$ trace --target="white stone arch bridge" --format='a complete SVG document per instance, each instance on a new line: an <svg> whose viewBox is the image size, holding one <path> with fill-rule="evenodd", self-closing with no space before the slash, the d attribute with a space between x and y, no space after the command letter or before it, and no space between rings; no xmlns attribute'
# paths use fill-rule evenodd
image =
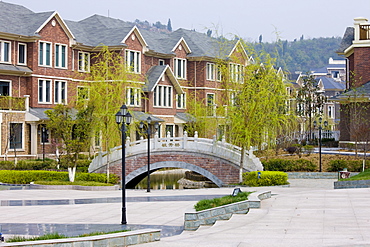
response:
<svg viewBox="0 0 370 247"><path fill-rule="evenodd" d="M172 137L158 138L157 133L150 141L150 173L159 169L168 167L188 169L198 173L206 177L220 187L226 184L235 183L239 183L241 152L241 148L225 142L225 139L218 141L215 139L198 138L197 131L194 137L188 137L185 131L183 137ZM126 184L127 188L132 188L144 178L147 174L147 139L131 142L127 138L126 143ZM96 158L91 163L89 167L89 172L96 172L101 173L106 172L108 168L110 173L114 173L121 177L122 147L119 146L112 149L110 155L106 152L100 152ZM243 172L260 170L264 170L260 161L253 153L252 148L244 153Z"/></svg>

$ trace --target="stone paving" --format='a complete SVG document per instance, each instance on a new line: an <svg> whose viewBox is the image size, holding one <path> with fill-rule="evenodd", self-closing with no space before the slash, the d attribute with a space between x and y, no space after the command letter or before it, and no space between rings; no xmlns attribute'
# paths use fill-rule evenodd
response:
<svg viewBox="0 0 370 247"><path fill-rule="evenodd" d="M229 221L219 221L213 226L201 227L196 231L182 231L184 213L193 211L193 206L200 198L208 196L220 196L230 194L234 188L225 188L190 190L153 190L149 193L143 190L127 190L127 214L128 226L135 229L142 228L161 228L164 233L159 242L137 245L140 246L269 246L370 246L370 189L349 189L333 190L334 179L292 179L290 187L284 186L257 188L242 188L242 190L264 191L271 190L273 197L263 201L261 209L252 209L247 215L234 215ZM124 227L120 223L121 216L120 191L80 191L16 190L1 190L0 195L0 224L5 237L14 234L41 234L47 231L57 230L61 233L77 233L101 230L112 230ZM11 206L10 201L19 205Z"/></svg>

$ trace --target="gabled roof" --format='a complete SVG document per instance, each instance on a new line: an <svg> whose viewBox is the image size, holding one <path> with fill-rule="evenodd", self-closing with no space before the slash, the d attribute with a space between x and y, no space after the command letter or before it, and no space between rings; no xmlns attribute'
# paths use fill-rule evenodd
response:
<svg viewBox="0 0 370 247"><path fill-rule="evenodd" d="M69 28L66 24L64 20L62 19L58 13L58 12L55 11L46 19L42 25L40 25L36 31L36 33L39 33L51 19L55 17L58 21L65 33L66 33L68 37L73 39L75 38L73 34Z"/></svg>
<svg viewBox="0 0 370 247"><path fill-rule="evenodd" d="M185 51L187 54L191 53L191 50L187 44L184 38L182 36L181 38L173 48L172 51L173 53L181 43L183 43L183 47L185 50Z"/></svg>
<svg viewBox="0 0 370 247"><path fill-rule="evenodd" d="M143 47L147 47L148 45L142 35L137 27L138 26L134 26L127 34L121 42L122 43L126 43L126 40L130 37L132 33L135 33L136 35L137 38L138 36L139 41Z"/></svg>
<svg viewBox="0 0 370 247"><path fill-rule="evenodd" d="M151 67L147 73L147 81L145 86L143 90L145 92L152 92L157 84L158 84L164 75L165 74L168 76L175 89L178 94L180 94L184 93L179 83L172 72L172 71L168 65L159 65Z"/></svg>
<svg viewBox="0 0 370 247"><path fill-rule="evenodd" d="M323 85L325 90L344 91L345 89L345 85L342 83L336 81L332 78L327 77L323 76L324 77L320 77L316 78L317 81L321 81Z"/></svg>

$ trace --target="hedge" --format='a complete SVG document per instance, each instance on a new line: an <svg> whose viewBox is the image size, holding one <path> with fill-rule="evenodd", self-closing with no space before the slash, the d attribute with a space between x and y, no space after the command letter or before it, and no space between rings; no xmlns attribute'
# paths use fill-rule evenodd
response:
<svg viewBox="0 0 370 247"><path fill-rule="evenodd" d="M293 172L304 171L309 172L317 170L317 166L310 161L305 159L292 160L276 159L271 159L266 161L262 161L263 166L265 171L276 171Z"/></svg>
<svg viewBox="0 0 370 247"><path fill-rule="evenodd" d="M349 169L348 170L348 171L357 172L362 172L363 162L362 160L333 160L329 162L328 167L328 171L333 172L341 171L345 168ZM369 167L370 163L370 161L367 161L366 163L366 167Z"/></svg>
<svg viewBox="0 0 370 247"><path fill-rule="evenodd" d="M0 170L0 182L4 183L15 184L27 184L34 181L69 181L68 172L41 171L26 171L4 170ZM98 182L105 183L107 182L107 178L106 174L88 173L76 173L75 181L93 181ZM115 184L119 182L119 177L114 174L110 174L109 183Z"/></svg>
<svg viewBox="0 0 370 247"><path fill-rule="evenodd" d="M287 174L283 172L273 171L255 171L251 172L243 173L243 184L252 187L267 186L284 185L289 184L288 181L288 176Z"/></svg>

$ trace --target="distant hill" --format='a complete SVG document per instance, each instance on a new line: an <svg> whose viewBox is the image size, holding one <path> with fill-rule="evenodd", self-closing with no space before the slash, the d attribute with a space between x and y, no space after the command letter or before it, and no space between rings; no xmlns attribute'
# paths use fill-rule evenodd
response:
<svg viewBox="0 0 370 247"><path fill-rule="evenodd" d="M258 51L264 50L277 60L276 62L278 67L282 67L286 71L293 73L296 71L307 72L311 70L326 66L330 57L334 59L345 59L342 57L338 56L335 52L339 47L341 41L341 37L323 38L303 39L303 35L300 40L290 41L284 41L280 40L272 43L252 43L253 47Z"/></svg>

